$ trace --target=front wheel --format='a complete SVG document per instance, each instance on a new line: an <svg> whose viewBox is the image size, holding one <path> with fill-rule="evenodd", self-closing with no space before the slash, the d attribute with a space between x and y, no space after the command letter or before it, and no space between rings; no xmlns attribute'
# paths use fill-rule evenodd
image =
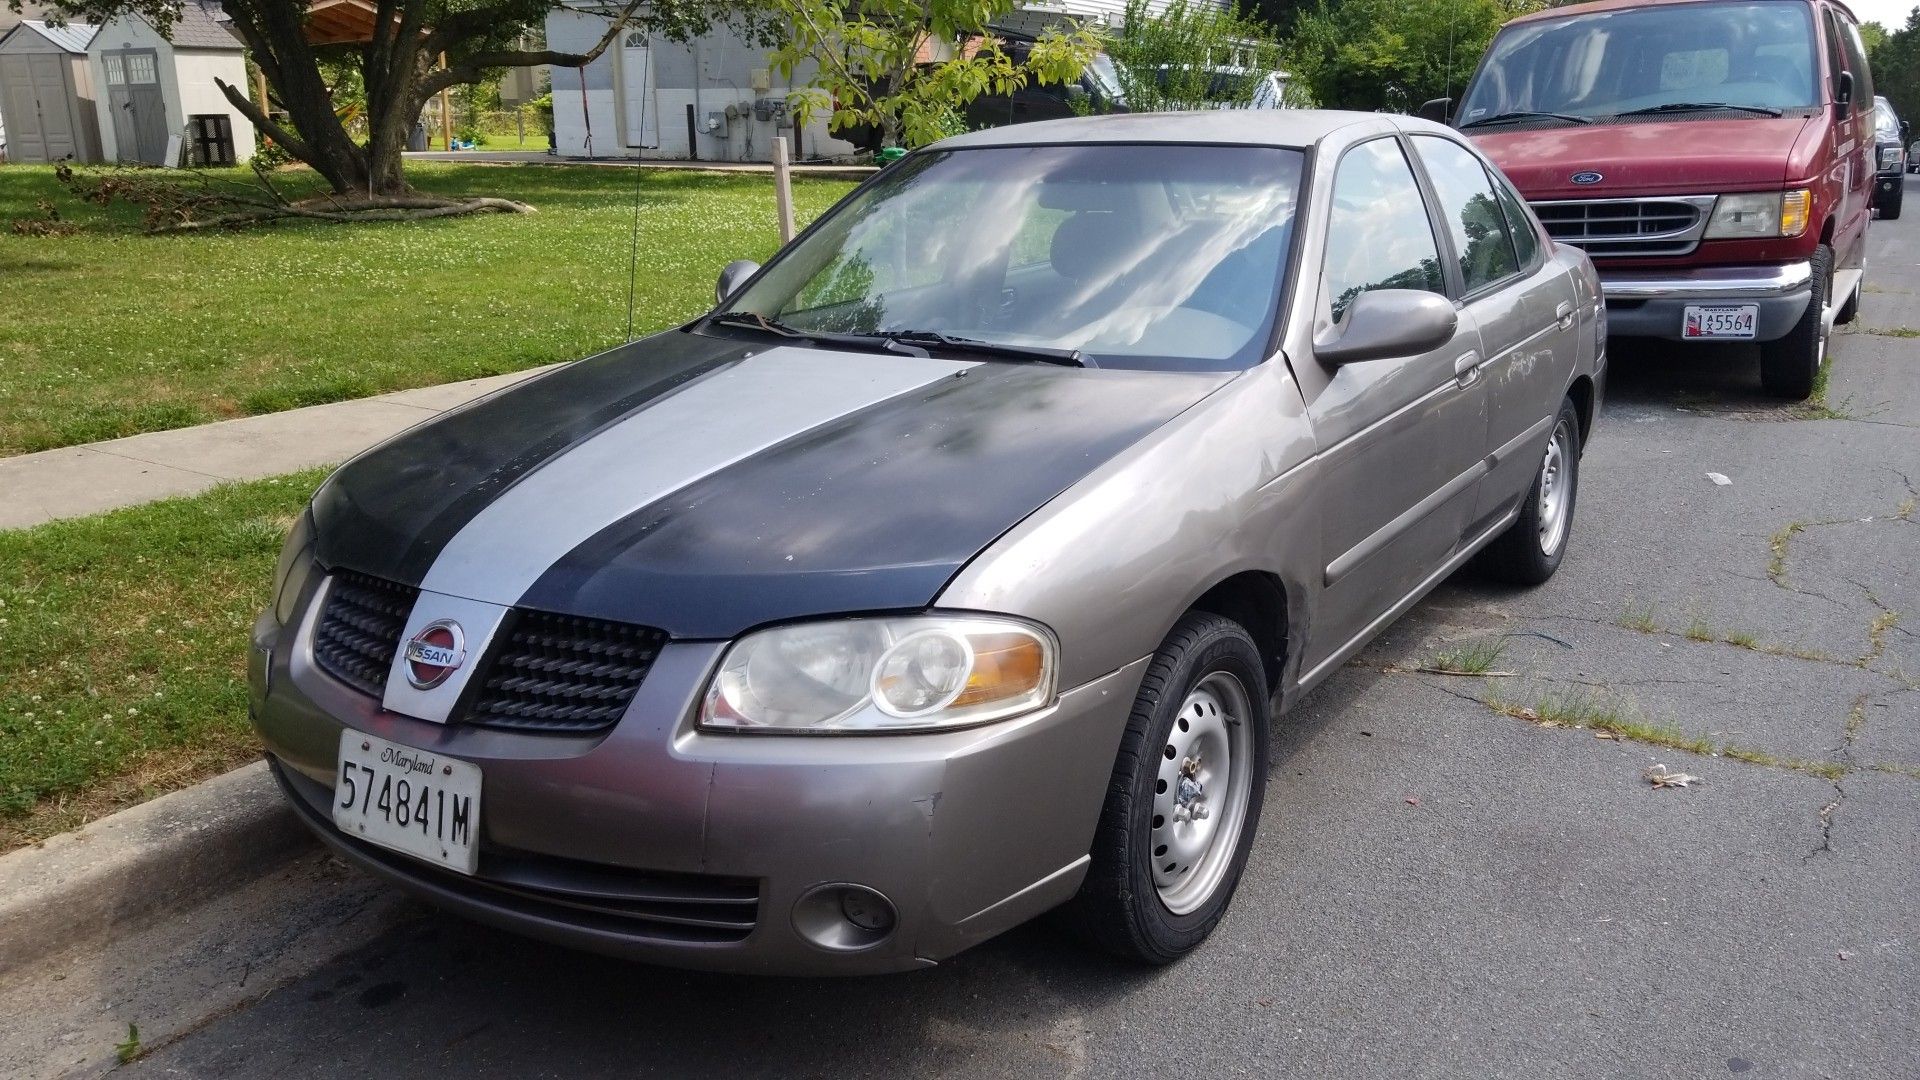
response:
<svg viewBox="0 0 1920 1080"><path fill-rule="evenodd" d="M1828 329L1825 316L1833 277L1833 253L1830 247L1821 244L1816 250L1811 263L1811 296L1802 316L1784 337L1761 344L1761 381L1766 394L1786 400L1803 400L1811 395L1828 346Z"/></svg>
<svg viewBox="0 0 1920 1080"><path fill-rule="evenodd" d="M1481 557L1481 567L1494 578L1516 584L1539 585L1552 577L1563 560L1573 520L1577 496L1581 438L1578 413L1571 399L1563 399L1537 473L1517 519L1485 549Z"/></svg>
<svg viewBox="0 0 1920 1080"><path fill-rule="evenodd" d="M1202 942L1222 917L1242 874L1262 809L1270 740L1268 691L1260 651L1244 628L1223 616L1193 611L1180 622L1151 660L1124 733L1095 835L1090 868L1079 892L1059 913L1067 929L1097 947L1137 962L1160 965L1177 960Z"/></svg>

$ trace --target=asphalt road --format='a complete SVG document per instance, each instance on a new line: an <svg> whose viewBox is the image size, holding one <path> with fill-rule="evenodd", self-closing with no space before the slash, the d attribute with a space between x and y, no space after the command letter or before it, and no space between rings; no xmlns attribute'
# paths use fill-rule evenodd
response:
<svg viewBox="0 0 1920 1080"><path fill-rule="evenodd" d="M833 982L723 978L652 969L556 950L419 909L351 876L315 870L287 876L253 906L253 920L311 921L302 949L323 955L330 925L362 945L298 967L280 987L157 1048L125 1071L135 1077L1119 1076L1920 1076L1920 513L1920 342L1874 331L1920 326L1920 215L1875 225L1862 318L1835 343L1827 420L1762 398L1749 349L1688 350L1617 341L1610 399L1587 456L1571 552L1557 579L1534 592L1493 588L1465 574L1451 581L1283 722L1262 829L1235 907L1207 947L1169 970L1137 971L1076 951L1039 926L1021 929L925 974ZM1488 694L1537 715L1571 703L1596 716L1736 748L1753 763L1541 724L1488 707ZM1502 641L1501 679L1412 672L1441 649L1487 639ZM1654 789L1641 774L1659 762L1703 778L1688 789ZM136 959L163 986L168 958L159 942Z"/></svg>

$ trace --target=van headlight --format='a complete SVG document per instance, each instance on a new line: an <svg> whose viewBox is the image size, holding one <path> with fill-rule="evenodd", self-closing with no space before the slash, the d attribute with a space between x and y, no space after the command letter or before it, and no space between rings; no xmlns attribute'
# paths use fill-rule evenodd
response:
<svg viewBox="0 0 1920 1080"><path fill-rule="evenodd" d="M1705 233L1707 239L1794 237L1802 234L1808 226L1811 193L1805 188L1783 192L1720 195L1717 199Z"/></svg>
<svg viewBox="0 0 1920 1080"><path fill-rule="evenodd" d="M1053 700L1057 649L1052 633L1032 623L996 616L930 614L895 618L853 618L776 627L747 635L729 647L705 695L699 725L710 730L823 734L942 730L1006 719L1044 707Z"/></svg>

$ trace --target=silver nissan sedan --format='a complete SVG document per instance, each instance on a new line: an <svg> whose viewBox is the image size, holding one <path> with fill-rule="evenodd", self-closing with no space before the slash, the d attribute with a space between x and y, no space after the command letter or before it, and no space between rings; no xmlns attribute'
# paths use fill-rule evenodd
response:
<svg viewBox="0 0 1920 1080"><path fill-rule="evenodd" d="M551 941L666 964L735 971L862 974L928 966L1047 911L1087 942L1148 964L1174 961L1208 937L1240 882L1262 809L1272 719L1470 558L1510 582L1544 582L1567 551L1581 456L1604 387L1604 313L1586 256L1551 242L1499 172L1447 128L1399 116L1294 111L1079 118L977 132L913 153L860 187L764 266L729 265L714 310L697 321L545 374L418 427L348 463L324 483L289 538L251 644L251 712L291 806L341 856L449 910Z"/></svg>

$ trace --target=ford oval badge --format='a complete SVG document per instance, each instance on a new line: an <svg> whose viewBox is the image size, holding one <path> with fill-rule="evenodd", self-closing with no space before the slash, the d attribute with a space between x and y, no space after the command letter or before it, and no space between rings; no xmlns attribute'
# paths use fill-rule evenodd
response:
<svg viewBox="0 0 1920 1080"><path fill-rule="evenodd" d="M1584 171L1573 174L1570 178L1572 183L1580 185L1589 185L1597 183L1604 179L1603 174L1593 171Z"/></svg>

